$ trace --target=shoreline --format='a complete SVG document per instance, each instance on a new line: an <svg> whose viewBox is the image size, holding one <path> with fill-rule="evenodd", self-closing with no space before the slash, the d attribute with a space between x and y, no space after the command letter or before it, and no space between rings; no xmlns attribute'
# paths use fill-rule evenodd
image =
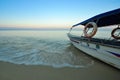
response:
<svg viewBox="0 0 120 80"><path fill-rule="evenodd" d="M120 70L118 70L111 67L107 67L108 65L106 65L104 63L102 65L105 65L106 67L101 66L101 64L96 62L94 66L88 68L79 68L79 69L78 68L69 68L69 67L65 67L65 68L54 68L49 66L42 66L42 65L37 65L37 66L36 65L18 65L18 64L9 63L9 62L3 62L3 61L0 61L0 80L41 80L42 79L42 80L98 80L99 79L99 80L119 80Z"/></svg>

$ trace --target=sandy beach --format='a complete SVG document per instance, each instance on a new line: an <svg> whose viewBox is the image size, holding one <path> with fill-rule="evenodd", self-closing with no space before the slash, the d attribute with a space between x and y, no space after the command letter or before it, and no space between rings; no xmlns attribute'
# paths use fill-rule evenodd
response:
<svg viewBox="0 0 120 80"><path fill-rule="evenodd" d="M0 80L119 80L120 78L120 70L114 68L105 64L101 62L99 62L95 63L95 65L88 68L78 68L80 69L74 68L67 68L69 67L63 68L55 68L47 66L37 66L33 65L33 66L22 65L18 65L5 62L0 62ZM100 64L102 63L102 65Z"/></svg>

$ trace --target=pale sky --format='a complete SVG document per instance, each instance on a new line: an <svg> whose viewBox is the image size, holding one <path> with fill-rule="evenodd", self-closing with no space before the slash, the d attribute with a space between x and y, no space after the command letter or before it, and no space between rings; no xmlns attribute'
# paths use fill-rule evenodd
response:
<svg viewBox="0 0 120 80"><path fill-rule="evenodd" d="M75 24L85 20L98 14L102 13L119 8L120 8L120 0L0 0L0 27L7 27L24 28L68 28Z"/></svg>

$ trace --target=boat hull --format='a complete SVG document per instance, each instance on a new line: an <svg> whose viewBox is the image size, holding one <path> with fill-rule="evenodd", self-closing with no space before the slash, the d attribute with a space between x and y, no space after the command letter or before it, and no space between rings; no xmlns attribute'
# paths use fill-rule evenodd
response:
<svg viewBox="0 0 120 80"><path fill-rule="evenodd" d="M120 49L118 48L111 47L107 46L94 43L88 42L81 40L79 40L72 38L70 34L68 34L68 36L71 42L75 47L89 55L90 55L100 60L113 66L119 69L120 69Z"/></svg>

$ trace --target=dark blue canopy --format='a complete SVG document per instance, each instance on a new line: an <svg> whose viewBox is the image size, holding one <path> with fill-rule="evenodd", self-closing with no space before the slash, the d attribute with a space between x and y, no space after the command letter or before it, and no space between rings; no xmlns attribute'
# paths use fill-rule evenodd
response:
<svg viewBox="0 0 120 80"><path fill-rule="evenodd" d="M80 25L85 25L89 22L95 22L99 28L100 27L104 26L115 25L120 24L120 8L115 10L114 10L101 14L95 16L80 23L73 25L73 27Z"/></svg>

